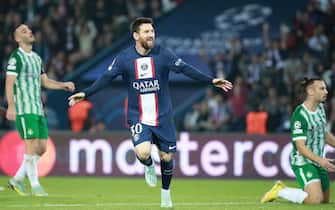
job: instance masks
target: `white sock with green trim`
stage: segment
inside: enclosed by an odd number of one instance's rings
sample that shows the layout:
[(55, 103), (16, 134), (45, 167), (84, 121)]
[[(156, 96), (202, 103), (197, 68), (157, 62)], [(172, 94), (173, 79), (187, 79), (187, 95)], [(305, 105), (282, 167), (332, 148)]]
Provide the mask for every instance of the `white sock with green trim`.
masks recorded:
[(302, 204), (305, 199), (308, 195), (308, 193), (300, 189), (296, 188), (295, 188), (286, 187), (278, 191), (278, 196), (289, 201), (294, 202), (292, 203), (297, 203)]

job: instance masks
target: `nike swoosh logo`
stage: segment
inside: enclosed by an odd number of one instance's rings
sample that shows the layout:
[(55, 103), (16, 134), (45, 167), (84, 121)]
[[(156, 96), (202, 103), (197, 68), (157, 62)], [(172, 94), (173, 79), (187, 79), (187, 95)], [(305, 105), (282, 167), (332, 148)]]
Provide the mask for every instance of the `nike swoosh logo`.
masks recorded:
[(176, 148), (176, 146), (169, 146), (169, 150), (172, 150)]

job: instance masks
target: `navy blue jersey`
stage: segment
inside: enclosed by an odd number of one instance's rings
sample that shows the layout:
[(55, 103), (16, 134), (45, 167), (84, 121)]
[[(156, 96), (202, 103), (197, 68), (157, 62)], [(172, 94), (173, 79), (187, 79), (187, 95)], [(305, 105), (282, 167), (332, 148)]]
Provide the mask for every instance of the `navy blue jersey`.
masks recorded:
[(155, 46), (148, 55), (142, 56), (136, 51), (135, 46), (131, 46), (119, 53), (112, 62), (108, 68), (108, 69), (92, 86), (82, 91), (88, 96), (109, 85), (113, 79), (120, 75), (127, 84), (128, 94), (128, 120), (129, 124), (133, 124), (137, 122), (152, 126), (156, 126), (166, 117), (171, 116), (172, 110), (169, 87), (168, 88), (169, 72), (172, 71), (178, 73), (183, 73), (189, 77), (210, 84), (212, 83), (212, 78), (202, 73), (198, 70), (185, 62), (170, 51), (160, 46)]

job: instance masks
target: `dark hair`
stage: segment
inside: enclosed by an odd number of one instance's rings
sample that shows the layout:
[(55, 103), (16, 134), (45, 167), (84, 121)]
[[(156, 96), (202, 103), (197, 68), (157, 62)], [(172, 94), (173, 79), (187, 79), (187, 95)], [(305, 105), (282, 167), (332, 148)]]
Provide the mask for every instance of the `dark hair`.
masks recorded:
[(130, 27), (131, 33), (137, 32), (139, 31), (139, 27), (143, 24), (149, 24), (153, 25), (153, 21), (152, 18), (146, 17), (139, 17), (137, 18), (132, 22)]
[(323, 81), (323, 79), (317, 77), (313, 78), (310, 78), (304, 77), (304, 79), (300, 82), (301, 86), (305, 93), (306, 93), (307, 89), (310, 85), (314, 84), (315, 81)]
[(13, 28), (11, 34), (12, 39), (16, 42), (16, 31), (18, 27), (22, 25), (21, 22), (20, 24), (16, 24)]

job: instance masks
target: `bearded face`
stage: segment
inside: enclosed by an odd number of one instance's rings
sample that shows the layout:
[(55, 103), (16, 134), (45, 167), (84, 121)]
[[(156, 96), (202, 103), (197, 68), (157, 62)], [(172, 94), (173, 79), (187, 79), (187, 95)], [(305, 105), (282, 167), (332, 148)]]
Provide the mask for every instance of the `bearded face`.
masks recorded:
[(150, 24), (143, 24), (139, 27), (139, 31), (134, 33), (136, 33), (135, 39), (140, 45), (142, 47), (146, 50), (149, 50), (153, 48), (154, 47), (155, 37), (155, 33), (152, 25)]
[(326, 85), (324, 81), (315, 81), (313, 85), (309, 88), (311, 88), (311, 95), (313, 96), (314, 100), (320, 103), (326, 101), (328, 92), (327, 89)]
[(35, 38), (31, 30), (27, 25), (23, 24), (16, 29), (15, 34), (16, 39), (19, 43), (26, 44), (32, 44), (35, 40)]

